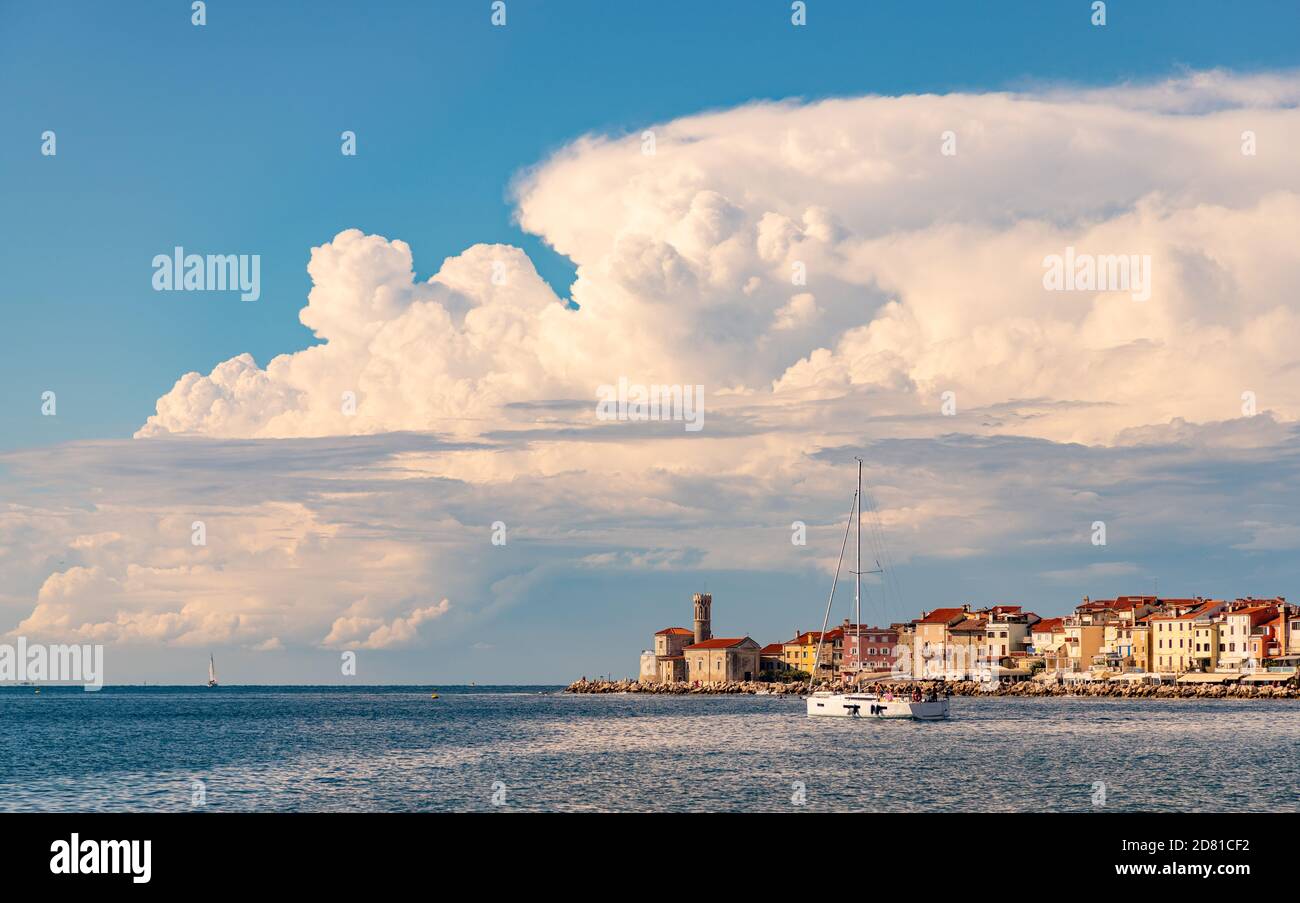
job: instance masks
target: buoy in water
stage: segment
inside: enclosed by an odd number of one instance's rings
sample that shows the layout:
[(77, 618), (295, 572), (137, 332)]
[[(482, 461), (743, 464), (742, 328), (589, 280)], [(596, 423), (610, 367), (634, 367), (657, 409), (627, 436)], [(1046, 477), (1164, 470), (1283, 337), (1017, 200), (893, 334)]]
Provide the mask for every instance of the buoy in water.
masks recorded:
[(432, 693), (431, 694), (431, 698), (434, 699), (438, 699), (439, 695), (435, 692), (434, 692)]

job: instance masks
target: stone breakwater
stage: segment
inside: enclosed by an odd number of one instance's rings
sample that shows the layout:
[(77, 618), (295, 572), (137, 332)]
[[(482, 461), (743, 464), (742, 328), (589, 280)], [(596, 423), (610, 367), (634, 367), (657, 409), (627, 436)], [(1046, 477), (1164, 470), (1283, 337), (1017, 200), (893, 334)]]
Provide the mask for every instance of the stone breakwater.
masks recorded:
[[(1054, 696), (1170, 699), (1168, 698), (1300, 699), (1300, 689), (1293, 684), (1278, 686), (1250, 684), (1132, 684), (1101, 682), (1078, 682), (1071, 684), (1059, 684), (1036, 681), (1002, 682), (992, 686), (974, 681), (896, 681), (869, 684), (860, 689), (870, 692), (890, 692), (908, 697), (918, 686), (923, 693), (933, 691), (955, 696), (1010, 696), (1015, 697)], [(565, 693), (641, 693), (661, 695), (799, 695), (809, 692), (808, 682), (778, 683), (748, 682), (730, 682), (705, 686), (694, 686), (688, 683), (649, 684), (626, 679), (614, 681), (580, 679), (569, 685)], [(819, 683), (814, 689), (839, 691), (852, 689), (840, 683), (831, 684)]]

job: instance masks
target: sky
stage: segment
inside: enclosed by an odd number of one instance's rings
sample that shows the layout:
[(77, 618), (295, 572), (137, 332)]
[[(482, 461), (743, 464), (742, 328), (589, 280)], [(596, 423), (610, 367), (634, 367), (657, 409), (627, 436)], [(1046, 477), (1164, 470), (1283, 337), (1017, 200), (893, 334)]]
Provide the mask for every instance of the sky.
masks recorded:
[[(1099, 27), (1087, 2), (867, 4), (813, 0), (800, 27), (784, 2), (622, 4), (508, 1), (505, 26), (492, 25), (490, 2), (208, 4), (206, 25), (193, 26), (188, 3), (0, 3), (0, 577), (0, 633), (107, 644), (108, 683), (198, 681), (211, 650), (231, 683), (554, 683), (592, 674), (630, 675), (655, 629), (689, 624), (691, 592), (714, 592), (715, 632), (771, 642), (820, 624), (858, 456), (863, 455), (897, 583), (867, 591), (874, 620), (901, 620), (942, 604), (1018, 602), (1045, 616), (1065, 613), (1085, 594), (1292, 595), (1300, 533), (1295, 495), (1298, 183), (1300, 14), (1291, 3), (1110, 3)], [(704, 428), (597, 420), (597, 387), (620, 380), (704, 387)], [(179, 245), (193, 253), (258, 255), (261, 294), (153, 291), (153, 259)], [(1046, 291), (1042, 260), (1067, 250), (1150, 258), (1150, 298), (1127, 291)], [(358, 653), (357, 677), (340, 674), (341, 652)], [(356, 133), (356, 155), (340, 153), (342, 132)], [(56, 132), (57, 154), (41, 154), (44, 131)], [(791, 543), (794, 521), (807, 524), (807, 545)]]

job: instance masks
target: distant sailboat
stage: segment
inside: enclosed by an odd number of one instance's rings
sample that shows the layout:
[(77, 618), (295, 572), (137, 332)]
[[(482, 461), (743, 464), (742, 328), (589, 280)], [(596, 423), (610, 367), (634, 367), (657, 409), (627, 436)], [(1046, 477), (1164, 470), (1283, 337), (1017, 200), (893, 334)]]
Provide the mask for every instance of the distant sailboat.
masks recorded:
[(212, 655), (210, 655), (208, 679), (207, 686), (210, 688), (218, 686), (215, 673), (214, 661)]

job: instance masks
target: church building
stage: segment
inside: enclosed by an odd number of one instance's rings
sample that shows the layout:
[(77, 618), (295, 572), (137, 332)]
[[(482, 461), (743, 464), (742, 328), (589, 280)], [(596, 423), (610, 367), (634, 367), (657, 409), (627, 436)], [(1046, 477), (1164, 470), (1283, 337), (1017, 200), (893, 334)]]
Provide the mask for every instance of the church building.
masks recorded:
[(694, 631), (675, 626), (656, 632), (654, 652), (643, 652), (639, 679), (643, 682), (687, 682), (700, 685), (725, 682), (756, 680), (760, 671), (760, 647), (751, 637), (727, 638), (713, 638), (711, 627), (711, 593), (698, 593), (693, 596)]

